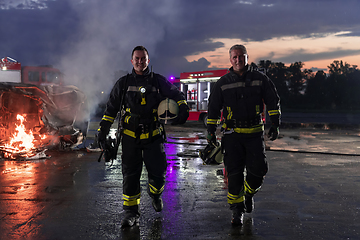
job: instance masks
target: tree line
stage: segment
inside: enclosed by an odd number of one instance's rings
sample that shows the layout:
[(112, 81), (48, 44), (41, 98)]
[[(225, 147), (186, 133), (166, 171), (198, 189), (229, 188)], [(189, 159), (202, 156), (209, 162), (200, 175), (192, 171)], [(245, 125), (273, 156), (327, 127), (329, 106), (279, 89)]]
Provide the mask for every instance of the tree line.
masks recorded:
[(308, 109), (321, 110), (344, 111), (360, 110), (360, 71), (356, 65), (351, 65), (345, 62), (336, 60), (328, 66), (328, 71), (319, 70), (316, 73), (310, 69), (303, 69), (304, 63), (300, 62), (293, 63), (288, 66), (281, 62), (273, 62), (269, 60), (261, 60), (258, 65), (252, 62), (252, 66), (264, 72), (274, 83), (278, 91), (281, 101), (282, 108), (289, 109)]

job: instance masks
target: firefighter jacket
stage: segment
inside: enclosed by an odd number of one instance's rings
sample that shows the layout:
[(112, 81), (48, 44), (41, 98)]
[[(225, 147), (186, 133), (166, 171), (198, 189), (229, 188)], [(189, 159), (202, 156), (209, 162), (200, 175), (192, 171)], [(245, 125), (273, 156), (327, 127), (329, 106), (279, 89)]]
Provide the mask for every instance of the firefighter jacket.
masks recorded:
[(265, 103), (271, 122), (278, 127), (280, 123), (280, 100), (273, 82), (264, 74), (254, 69), (248, 65), (247, 70), (242, 76), (236, 74), (231, 67), (228, 73), (223, 76), (216, 82), (211, 91), (208, 108), (208, 118), (207, 122), (208, 128), (208, 132), (213, 133), (216, 131), (216, 127), (220, 120), (222, 113), (222, 128), (226, 131), (237, 132), (235, 133), (246, 134), (246, 136), (263, 134), (264, 128), (264, 124), (262, 119), (262, 115)]
[(157, 111), (158, 105), (163, 99), (168, 98), (175, 100), (180, 105), (186, 103), (184, 94), (180, 91), (163, 76), (149, 71), (148, 67), (142, 75), (137, 75), (133, 68), (132, 73), (122, 77), (116, 82), (110, 94), (100, 126), (110, 126), (114, 121), (121, 108), (120, 104), (124, 95), (123, 112), (121, 122), (122, 122), (123, 134), (136, 138), (144, 139), (149, 138), (160, 133)]

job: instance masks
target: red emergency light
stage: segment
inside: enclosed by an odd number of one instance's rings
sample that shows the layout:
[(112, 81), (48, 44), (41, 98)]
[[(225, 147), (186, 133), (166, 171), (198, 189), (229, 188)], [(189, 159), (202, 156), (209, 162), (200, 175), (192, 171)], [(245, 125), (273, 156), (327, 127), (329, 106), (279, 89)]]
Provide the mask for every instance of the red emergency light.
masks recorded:
[(21, 70), (21, 63), (16, 61), (16, 60), (9, 57), (5, 57), (0, 60), (0, 70)]

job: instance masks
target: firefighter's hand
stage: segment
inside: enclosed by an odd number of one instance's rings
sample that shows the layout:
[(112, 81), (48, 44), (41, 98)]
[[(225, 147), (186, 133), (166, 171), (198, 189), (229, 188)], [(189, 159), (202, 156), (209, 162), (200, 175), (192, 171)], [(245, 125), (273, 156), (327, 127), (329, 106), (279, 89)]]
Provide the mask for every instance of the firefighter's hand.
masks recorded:
[(189, 108), (187, 104), (181, 104), (179, 107), (179, 111), (178, 115), (173, 121), (171, 124), (173, 125), (184, 124), (187, 120), (189, 116)]
[(103, 131), (99, 131), (97, 136), (97, 140), (99, 145), (102, 150), (104, 150), (106, 145), (106, 139), (107, 133), (106, 135)]
[(209, 132), (207, 136), (207, 142), (210, 144), (216, 144), (216, 134), (215, 133), (211, 133)]
[(271, 125), (271, 126), (268, 132), (268, 136), (271, 141), (273, 141), (277, 139), (279, 134), (279, 127), (275, 125)]
[(105, 123), (107, 124), (101, 123), (99, 124), (101, 125), (98, 130), (97, 140), (101, 149), (104, 150), (105, 150), (106, 146), (106, 138), (110, 130), (111, 124)]

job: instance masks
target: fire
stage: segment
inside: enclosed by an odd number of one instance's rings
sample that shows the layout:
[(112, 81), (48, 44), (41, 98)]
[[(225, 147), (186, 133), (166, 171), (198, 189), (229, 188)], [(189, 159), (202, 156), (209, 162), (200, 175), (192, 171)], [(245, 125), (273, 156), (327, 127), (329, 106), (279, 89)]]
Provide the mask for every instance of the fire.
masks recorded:
[(24, 124), (25, 118), (25, 117), (21, 115), (17, 114), (17, 120), (21, 122), (20, 123), (19, 125), (14, 124), (16, 125), (15, 131), (16, 130), (15, 134), (14, 134), (12, 139), (11, 137), (10, 143), (5, 145), (6, 147), (10, 147), (17, 146), (19, 150), (26, 151), (27, 151), (31, 150), (34, 146), (33, 141), (34, 141), (34, 137), (32, 132), (30, 129), (27, 134)]
[(15, 132), (9, 140), (9, 141), (2, 146), (0, 146), (0, 149), (4, 151), (4, 158), (14, 159), (17, 157), (30, 157), (36, 155), (36, 149), (43, 144), (37, 140), (42, 140), (46, 139), (46, 135), (39, 135), (37, 139), (36, 138), (31, 130), (27, 130), (24, 124), (26, 121), (26, 114), (21, 115), (19, 113), (17, 116), (17, 123), (15, 123)]

